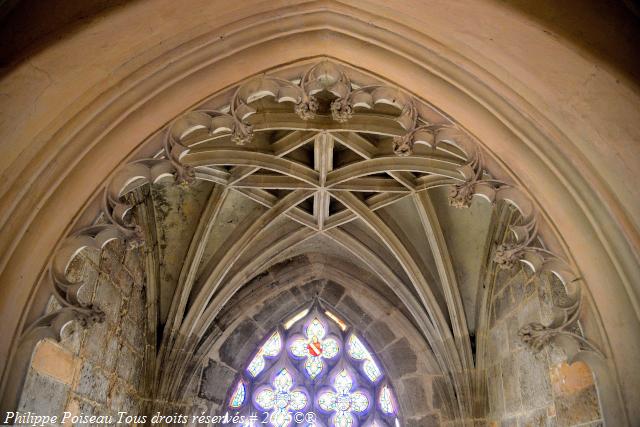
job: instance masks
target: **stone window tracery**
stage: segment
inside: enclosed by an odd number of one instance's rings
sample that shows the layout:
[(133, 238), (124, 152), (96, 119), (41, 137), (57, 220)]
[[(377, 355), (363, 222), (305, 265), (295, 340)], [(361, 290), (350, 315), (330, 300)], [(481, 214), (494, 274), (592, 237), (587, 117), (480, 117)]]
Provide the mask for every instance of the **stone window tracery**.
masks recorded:
[[(269, 334), (249, 360), (244, 370), (231, 386), (226, 405), (230, 413), (244, 415), (245, 420), (254, 415), (254, 424), (278, 427), (302, 426), (313, 427), (399, 427), (398, 407), (388, 377), (364, 341), (334, 313), (322, 310), (316, 305), (297, 314)], [(253, 424), (245, 422), (242, 427)]]

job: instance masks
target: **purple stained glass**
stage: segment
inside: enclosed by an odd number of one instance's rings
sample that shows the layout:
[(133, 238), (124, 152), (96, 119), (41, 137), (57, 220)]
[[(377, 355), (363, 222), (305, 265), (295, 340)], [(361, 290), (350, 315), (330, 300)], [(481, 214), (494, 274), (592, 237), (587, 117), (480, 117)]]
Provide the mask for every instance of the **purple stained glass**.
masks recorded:
[[(265, 422), (274, 427), (292, 427), (297, 424), (312, 427), (381, 427), (392, 426), (397, 416), (395, 399), (388, 382), (380, 380), (384, 377), (382, 367), (359, 336), (346, 325), (330, 321), (322, 310), (310, 308), (299, 313), (305, 313), (289, 321), (271, 333), (247, 364), (245, 369), (246, 375), (236, 382), (229, 394), (228, 407), (238, 409), (243, 413), (262, 413), (268, 415)], [(299, 411), (314, 411), (314, 401), (320, 410), (317, 419), (301, 424), (293, 419)]]

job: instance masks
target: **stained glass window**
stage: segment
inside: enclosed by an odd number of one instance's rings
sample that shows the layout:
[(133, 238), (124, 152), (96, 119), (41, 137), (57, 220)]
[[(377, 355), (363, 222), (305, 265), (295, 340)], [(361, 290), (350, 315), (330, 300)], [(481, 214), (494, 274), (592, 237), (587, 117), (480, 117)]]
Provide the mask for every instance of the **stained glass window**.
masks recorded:
[[(248, 361), (244, 376), (240, 375), (230, 390), (227, 403), (229, 409), (245, 415), (258, 415), (257, 425), (266, 425), (274, 427), (400, 427), (398, 412), (393, 390), (378, 361), (360, 336), (337, 315), (321, 308), (317, 302), (313, 307), (301, 311), (291, 316), (280, 327), (273, 331)], [(305, 416), (312, 413), (311, 419)]]
[(238, 381), (235, 389), (231, 397), (230, 407), (234, 408), (238, 408), (242, 406), (245, 400), (246, 393), (246, 389), (245, 385), (242, 381)]
[(394, 405), (391, 391), (388, 386), (384, 385), (380, 392), (379, 403), (380, 407), (384, 413), (388, 414), (392, 414), (396, 413)]
[(269, 338), (258, 351), (247, 367), (247, 371), (254, 377), (258, 376), (264, 369), (266, 365), (265, 357), (274, 357), (278, 355), (281, 349), (282, 343), (280, 333), (276, 331)]
[(295, 336), (290, 346), (291, 353), (296, 358), (305, 360), (304, 367), (307, 374), (311, 379), (315, 379), (323, 370), (325, 365), (324, 359), (334, 359), (338, 354), (340, 346), (336, 337), (325, 337), (326, 331), (319, 318), (315, 317), (306, 328), (304, 336)]
[(366, 348), (360, 339), (355, 334), (351, 334), (349, 338), (348, 347), (348, 354), (354, 359), (358, 361), (362, 361), (362, 369), (370, 381), (374, 382), (381, 378), (382, 373), (373, 358), (370, 352)]

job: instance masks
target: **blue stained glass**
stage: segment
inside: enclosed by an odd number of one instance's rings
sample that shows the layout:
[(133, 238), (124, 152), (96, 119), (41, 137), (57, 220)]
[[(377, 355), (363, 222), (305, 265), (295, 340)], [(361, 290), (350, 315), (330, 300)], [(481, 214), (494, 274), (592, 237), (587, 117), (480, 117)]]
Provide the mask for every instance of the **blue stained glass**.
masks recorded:
[(384, 413), (389, 414), (394, 414), (395, 410), (392, 397), (391, 392), (387, 386), (384, 386), (380, 393), (379, 401), (380, 407)]
[(231, 399), (230, 407), (235, 408), (239, 408), (244, 403), (246, 394), (246, 389), (245, 385), (242, 381), (238, 381), (238, 384), (237, 384)]
[[(382, 368), (364, 343), (355, 333), (343, 332), (347, 327), (332, 323), (321, 311), (310, 308), (290, 322), (272, 333), (247, 364), (246, 370), (248, 377), (235, 383), (229, 395), (228, 406), (243, 413), (267, 412), (268, 425), (275, 427), (291, 427), (295, 424), (310, 427), (387, 427), (387, 422), (378, 417), (386, 414), (397, 420), (397, 406), (391, 387), (384, 381), (379, 388), (375, 385), (384, 375)], [(293, 415), (314, 410), (308, 399), (314, 395), (320, 411), (315, 421), (308, 420), (301, 424), (296, 424)], [(343, 367), (333, 376), (329, 377), (329, 385), (324, 380), (337, 363)], [(289, 347), (288, 351), (281, 352), (285, 341)], [(344, 358), (340, 356), (343, 346), (346, 353)], [(360, 381), (360, 375), (355, 376), (356, 370), (364, 376)], [(360, 420), (366, 416), (367, 420), (363, 425)], [(303, 323), (298, 327), (292, 326), (297, 322)]]
[(292, 377), (286, 369), (282, 369), (274, 379), (274, 383), (275, 387), (279, 390), (288, 390), (292, 387), (293, 383)]
[(254, 377), (256, 377), (263, 370), (265, 366), (265, 362), (264, 357), (259, 352), (250, 363), (248, 367), (247, 368), (248, 372)]
[(323, 368), (323, 363), (321, 357), (308, 357), (305, 362), (305, 369), (310, 378), (313, 379), (320, 374)]
[(310, 338), (316, 337), (319, 339), (323, 338), (325, 335), (325, 329), (324, 327), (318, 318), (314, 318), (307, 328), (306, 333), (307, 337)]
[(353, 382), (346, 370), (342, 370), (336, 377), (334, 380), (334, 386), (336, 390), (340, 393), (348, 393), (351, 389), (353, 385)]
[(369, 406), (369, 401), (366, 395), (360, 391), (351, 391), (354, 385), (353, 380), (346, 370), (343, 370), (334, 378), (333, 385), (335, 392), (329, 391), (321, 394), (318, 401), (320, 408), (327, 412), (335, 412), (332, 418), (334, 426), (343, 426), (347, 427), (353, 425), (355, 419), (352, 413), (364, 413)]
[(339, 344), (336, 339), (331, 337), (323, 338), (326, 334), (326, 330), (318, 318), (314, 318), (306, 328), (306, 338), (298, 338), (291, 342), (290, 349), (292, 355), (297, 358), (306, 358), (304, 365), (306, 373), (312, 379), (314, 379), (324, 370), (325, 364), (321, 359), (332, 359), (336, 357), (339, 352)]
[(255, 402), (261, 409), (270, 410), (269, 419), (273, 426), (281, 427), (288, 426), (292, 420), (291, 411), (299, 411), (303, 409), (307, 406), (307, 397), (303, 392), (296, 390), (292, 390), (293, 386), (293, 379), (290, 373), (285, 369), (281, 369), (273, 380), (273, 387), (266, 387), (259, 391), (255, 398)]
[(375, 362), (374, 362), (372, 358), (368, 358), (363, 364), (363, 370), (368, 378), (373, 382), (374, 382), (381, 377), (382, 373)]
[(381, 372), (369, 351), (365, 347), (363, 343), (353, 333), (349, 338), (349, 343), (348, 352), (353, 359), (365, 361), (364, 362), (361, 368), (370, 381), (375, 382), (382, 376), (382, 372)]
[(279, 333), (275, 332), (267, 341), (264, 345), (263, 348), (264, 355), (268, 357), (274, 357), (278, 355), (280, 351), (282, 345), (282, 341)]
[(289, 426), (292, 420), (292, 415), (287, 411), (283, 409), (278, 409), (270, 415), (269, 419), (271, 423), (274, 427), (284, 427)]
[(329, 339), (325, 339), (322, 343), (323, 353), (323, 357), (330, 359), (334, 358), (338, 353), (339, 351), (339, 345), (338, 343), (335, 339), (331, 338), (327, 338)]
[(282, 340), (279, 333), (275, 331), (271, 336), (259, 350), (247, 367), (247, 371), (254, 377), (258, 376), (265, 368), (266, 364), (264, 357), (274, 357), (279, 354), (282, 346)]
[(256, 397), (256, 401), (262, 409), (272, 409), (275, 404), (275, 392), (271, 389), (264, 389), (258, 393)]
[(303, 339), (295, 339), (297, 340), (293, 341), (290, 347), (292, 354), (297, 357), (303, 358), (308, 356), (309, 354), (307, 347), (307, 340)]
[(356, 336), (352, 334), (349, 339), (349, 349), (348, 351), (351, 356), (352, 357), (357, 360), (364, 360), (371, 356), (360, 340)]
[(352, 415), (351, 414), (347, 412), (340, 411), (336, 413), (336, 414), (333, 418), (334, 425), (337, 427), (350, 427), (354, 424), (354, 419)]

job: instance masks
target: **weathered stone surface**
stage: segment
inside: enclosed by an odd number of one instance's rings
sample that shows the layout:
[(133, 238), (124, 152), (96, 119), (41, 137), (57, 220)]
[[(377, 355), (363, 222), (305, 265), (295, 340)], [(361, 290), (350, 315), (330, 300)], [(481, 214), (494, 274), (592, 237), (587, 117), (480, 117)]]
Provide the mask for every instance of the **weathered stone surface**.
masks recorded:
[(106, 402), (108, 386), (109, 382), (103, 373), (93, 367), (90, 363), (85, 361), (81, 368), (79, 380), (76, 390), (78, 394), (86, 396), (94, 401), (103, 403)]
[(519, 322), (518, 318), (516, 314), (512, 314), (506, 319), (504, 323), (507, 330), (508, 351), (514, 352), (524, 348), (524, 345), (518, 334), (518, 332), (521, 326)]
[(75, 358), (70, 352), (59, 345), (48, 340), (44, 340), (38, 344), (34, 353), (32, 360), (32, 366), (34, 370), (42, 374), (47, 375), (65, 384), (70, 385), (73, 380), (75, 365)]
[(262, 308), (253, 316), (256, 322), (265, 325), (272, 325), (279, 321), (286, 315), (299, 306), (299, 301), (291, 292), (285, 291), (267, 300), (262, 304)]
[(123, 346), (120, 351), (117, 361), (117, 373), (120, 378), (127, 382), (131, 381), (135, 373), (135, 367), (136, 359), (134, 355), (128, 350), (128, 348)]
[(231, 385), (236, 374), (236, 372), (230, 368), (213, 360), (209, 360), (208, 366), (205, 369), (202, 376), (198, 395), (203, 398), (218, 404), (222, 404), (226, 396), (228, 390)]
[(380, 354), (392, 378), (398, 379), (407, 374), (416, 372), (417, 366), (417, 356), (406, 338), (402, 338), (389, 346), (382, 352)]
[(290, 258), (286, 260), (273, 265), (269, 269), (274, 278), (279, 275), (289, 270), (295, 270), (302, 267), (311, 265), (307, 257), (305, 256), (295, 256), (297, 257)]
[(104, 322), (92, 326), (92, 327), (87, 333), (81, 355), (87, 358), (98, 365), (103, 363), (103, 359), (108, 356), (105, 351), (105, 347), (110, 327), (109, 323)]
[(345, 291), (344, 287), (332, 281), (327, 281), (322, 290), (320, 294), (321, 298), (328, 302), (330, 304), (334, 306), (338, 304), (343, 295), (344, 295)]
[(372, 349), (376, 352), (380, 352), (388, 345), (396, 339), (396, 337), (392, 330), (390, 329), (384, 321), (378, 320), (371, 324), (369, 328), (365, 331), (364, 336), (365, 340), (371, 345)]
[(425, 377), (409, 377), (404, 379), (399, 383), (403, 391), (403, 395), (408, 397), (399, 401), (403, 413), (417, 415), (428, 414), (431, 410), (430, 403), (432, 400), (428, 391), (430, 387), (429, 383)]
[(453, 411), (452, 404), (446, 392), (447, 384), (448, 380), (441, 376), (435, 376), (432, 381), (432, 405), (434, 409), (438, 409), (440, 412), (440, 416), (443, 421), (453, 419)]
[(436, 427), (440, 426), (440, 420), (437, 414), (429, 414), (417, 419), (415, 418), (408, 419), (406, 422), (406, 427)]
[(127, 252), (125, 259), (125, 265), (132, 276), (132, 279), (139, 288), (143, 288), (145, 277), (144, 265), (144, 261), (143, 246), (131, 250)]
[(576, 362), (571, 365), (564, 363), (551, 367), (551, 380), (555, 402), (557, 422), (560, 427), (570, 426), (581, 423), (585, 423), (599, 420), (600, 416), (599, 409), (598, 398), (591, 371), (586, 363), (580, 362)]
[(490, 413), (495, 416), (503, 414), (505, 410), (504, 403), (504, 396), (502, 382), (502, 372), (500, 363), (497, 363), (490, 366), (487, 373), (487, 387), (489, 398), (489, 403)]
[(114, 372), (116, 367), (116, 363), (119, 355), (121, 346), (120, 341), (117, 336), (113, 335), (108, 335), (106, 343), (106, 348), (103, 347), (104, 357), (103, 365), (105, 369), (110, 372)]
[(121, 304), (121, 300), (120, 293), (116, 287), (103, 275), (101, 275), (97, 286), (95, 298), (95, 303), (105, 314), (106, 320), (112, 323), (117, 323), (119, 319)]
[(505, 314), (511, 310), (512, 306), (509, 287), (505, 287), (503, 291), (495, 296), (493, 309), (496, 317), (496, 321), (501, 320), (505, 315)]
[(122, 335), (128, 342), (133, 348), (143, 348), (145, 343), (144, 338), (143, 331), (139, 324), (135, 324), (130, 320), (125, 320), (122, 330)]
[[(351, 295), (345, 295), (340, 301), (337, 307), (347, 318), (352, 324), (361, 330), (365, 330), (371, 323), (372, 319), (368, 313), (361, 307)], [(326, 290), (328, 284), (325, 287)]]
[(22, 397), (18, 409), (20, 411), (31, 411), (37, 414), (46, 415), (61, 415), (64, 409), (67, 398), (68, 386), (50, 377), (31, 371), (28, 375), (25, 382)]
[(505, 285), (507, 285), (513, 273), (509, 270), (502, 269), (498, 269), (496, 275), (494, 292), (497, 293), (501, 291)]
[(518, 321), (520, 325), (524, 325), (535, 322), (539, 322), (542, 320), (540, 314), (540, 305), (539, 301), (537, 297), (528, 298), (524, 303), (520, 305), (520, 309), (518, 311)]
[(598, 409), (598, 397), (595, 388), (593, 386), (574, 394), (555, 398), (555, 402), (557, 422), (558, 427), (567, 427), (598, 420), (600, 416)]
[(234, 331), (225, 341), (219, 350), (220, 358), (224, 363), (237, 369), (241, 369), (243, 365), (256, 347), (263, 334), (262, 330), (258, 326), (252, 319), (244, 319), (237, 327)]
[(80, 352), (81, 346), (83, 340), (84, 334), (87, 332), (76, 322), (72, 322), (64, 327), (61, 332), (61, 339), (59, 344), (73, 354), (77, 356)]
[(298, 297), (300, 302), (309, 301), (313, 300), (317, 296), (319, 296), (322, 292), (325, 282), (324, 280), (313, 280), (301, 286), (291, 288), (291, 292)]
[(521, 407), (520, 389), (518, 375), (518, 371), (515, 357), (511, 356), (504, 359), (501, 363), (504, 398), (506, 412), (510, 413), (519, 411)]
[(117, 411), (124, 411), (132, 413), (136, 413), (135, 408), (137, 403), (134, 398), (129, 392), (126, 387), (126, 383), (118, 382), (116, 386), (113, 388), (112, 393), (110, 399), (110, 407), (115, 409)]
[(545, 409), (537, 409), (520, 417), (519, 422), (519, 426), (524, 427), (550, 427), (555, 426), (555, 419), (551, 417), (548, 417), (547, 410)]
[(550, 385), (548, 364), (547, 359), (543, 357), (544, 354), (536, 356), (530, 351), (523, 350), (517, 353), (517, 359), (519, 379), (523, 408), (526, 409), (532, 409), (547, 406), (552, 400), (551, 386)]
[(135, 324), (140, 325), (144, 322), (146, 315), (146, 297), (144, 288), (134, 287), (131, 292), (128, 307), (128, 314), (131, 320)]
[(522, 274), (518, 274), (511, 282), (510, 286), (510, 291), (511, 301), (514, 307), (518, 305), (525, 300), (525, 288), (524, 283), (522, 279)]
[(489, 360), (498, 361), (507, 356), (509, 352), (508, 337), (505, 322), (501, 321), (495, 323), (493, 328), (491, 328), (487, 347)]

